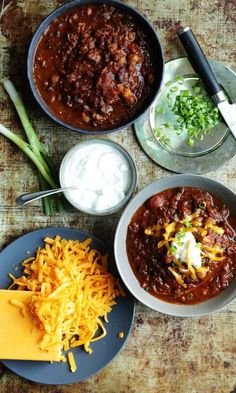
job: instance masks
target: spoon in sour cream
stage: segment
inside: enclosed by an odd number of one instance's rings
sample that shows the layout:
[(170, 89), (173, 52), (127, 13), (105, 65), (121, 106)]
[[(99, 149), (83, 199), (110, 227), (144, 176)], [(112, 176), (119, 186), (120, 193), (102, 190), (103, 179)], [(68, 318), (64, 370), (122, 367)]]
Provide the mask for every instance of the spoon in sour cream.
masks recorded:
[(71, 187), (66, 187), (54, 189), (46, 190), (30, 193), (23, 194), (17, 197), (16, 200), (16, 204), (19, 205), (25, 205), (34, 201), (40, 199), (44, 197), (58, 193), (75, 189), (77, 189), (80, 187), (78, 186), (69, 186)]

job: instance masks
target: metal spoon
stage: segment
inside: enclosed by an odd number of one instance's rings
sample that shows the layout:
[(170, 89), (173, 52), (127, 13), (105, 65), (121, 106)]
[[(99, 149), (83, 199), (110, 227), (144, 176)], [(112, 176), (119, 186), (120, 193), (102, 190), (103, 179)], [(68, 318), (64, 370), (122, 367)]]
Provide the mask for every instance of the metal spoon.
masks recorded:
[(50, 195), (62, 192), (79, 188), (79, 186), (71, 186), (69, 187), (60, 188), (56, 189), (46, 190), (30, 193), (23, 194), (16, 198), (16, 204), (19, 205), (24, 205), (39, 199)]

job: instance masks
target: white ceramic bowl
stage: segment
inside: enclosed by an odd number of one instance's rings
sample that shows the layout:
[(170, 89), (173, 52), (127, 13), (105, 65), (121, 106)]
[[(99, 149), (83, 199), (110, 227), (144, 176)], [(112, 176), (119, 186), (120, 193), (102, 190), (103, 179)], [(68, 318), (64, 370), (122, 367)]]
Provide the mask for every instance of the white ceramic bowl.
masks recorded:
[(214, 312), (227, 305), (236, 298), (236, 278), (227, 289), (211, 299), (194, 305), (183, 305), (165, 302), (155, 297), (147, 292), (141, 287), (130, 266), (127, 255), (126, 248), (126, 239), (128, 226), (134, 214), (141, 205), (149, 198), (153, 195), (167, 189), (184, 186), (204, 189), (224, 200), (231, 212), (236, 216), (236, 195), (222, 184), (211, 179), (196, 175), (174, 175), (158, 180), (150, 184), (137, 194), (130, 202), (124, 211), (118, 224), (115, 237), (114, 248), (116, 263), (121, 277), (127, 287), (134, 296), (141, 302), (147, 306), (157, 311), (171, 315), (177, 316), (188, 317), (198, 316)]
[[(76, 156), (79, 160), (79, 155), (82, 150), (86, 150), (92, 146), (94, 150), (97, 149), (99, 145), (107, 146), (118, 152), (120, 156), (123, 156), (124, 162), (126, 162), (130, 175), (130, 179), (129, 183), (125, 192), (125, 196), (120, 202), (102, 210), (97, 210), (87, 206), (83, 205), (79, 199), (75, 198), (73, 190), (64, 192), (64, 194), (70, 203), (77, 209), (85, 213), (90, 214), (97, 216), (102, 216), (111, 214), (117, 211), (126, 205), (129, 200), (133, 194), (135, 190), (137, 182), (137, 173), (136, 168), (134, 162), (132, 158), (129, 154), (123, 147), (118, 144), (114, 142), (109, 140), (92, 139), (87, 141), (82, 142), (75, 145), (69, 150), (63, 159), (60, 168), (59, 176), (61, 187), (66, 187), (77, 186), (73, 182), (73, 174), (72, 176), (73, 168), (70, 160)], [(95, 166), (94, 170), (94, 174), (96, 174), (97, 169)]]

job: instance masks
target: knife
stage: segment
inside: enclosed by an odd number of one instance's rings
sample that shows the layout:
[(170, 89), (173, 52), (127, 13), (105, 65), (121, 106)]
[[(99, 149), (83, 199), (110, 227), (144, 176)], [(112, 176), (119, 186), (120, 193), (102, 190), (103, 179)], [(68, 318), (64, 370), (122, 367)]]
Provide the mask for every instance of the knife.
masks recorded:
[(195, 71), (199, 76), (203, 82), (208, 93), (210, 95), (217, 106), (226, 124), (232, 133), (236, 140), (236, 104), (230, 104), (226, 96), (221, 87), (217, 81), (213, 72), (198, 42), (195, 36), (190, 28), (187, 27), (178, 32), (178, 36), (182, 44), (188, 55), (190, 63)]

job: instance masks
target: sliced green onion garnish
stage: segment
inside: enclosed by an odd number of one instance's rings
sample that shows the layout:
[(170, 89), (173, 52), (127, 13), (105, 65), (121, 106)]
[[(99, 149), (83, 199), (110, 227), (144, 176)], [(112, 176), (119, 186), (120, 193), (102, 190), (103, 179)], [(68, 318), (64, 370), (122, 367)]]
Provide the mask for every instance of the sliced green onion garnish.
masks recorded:
[(183, 224), (188, 228), (192, 227), (192, 225), (189, 221), (185, 220), (187, 221), (183, 221)]
[(203, 201), (199, 203), (199, 208), (204, 209), (206, 208), (206, 202)]
[(185, 237), (186, 233), (187, 232), (182, 231), (180, 231), (176, 234), (175, 238), (176, 236), (177, 241), (178, 241), (184, 237)]
[(170, 250), (171, 254), (175, 254), (176, 250), (177, 250), (175, 246), (171, 245), (170, 248)]

